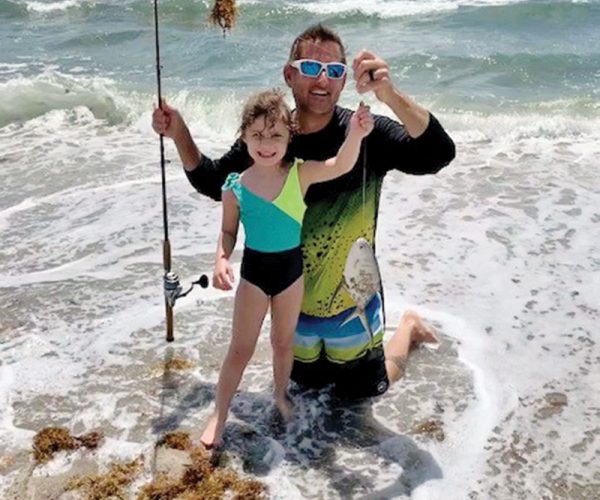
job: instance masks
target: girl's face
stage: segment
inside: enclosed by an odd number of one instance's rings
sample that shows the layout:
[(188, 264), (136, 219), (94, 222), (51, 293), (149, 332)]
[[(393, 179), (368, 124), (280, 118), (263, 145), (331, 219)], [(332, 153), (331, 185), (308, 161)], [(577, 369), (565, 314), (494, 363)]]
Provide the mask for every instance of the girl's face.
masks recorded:
[(290, 138), (290, 132), (282, 120), (278, 120), (270, 128), (267, 124), (266, 117), (262, 116), (256, 119), (244, 132), (242, 137), (246, 144), (251, 157), (257, 165), (264, 166), (280, 166), (283, 159), (286, 153)]

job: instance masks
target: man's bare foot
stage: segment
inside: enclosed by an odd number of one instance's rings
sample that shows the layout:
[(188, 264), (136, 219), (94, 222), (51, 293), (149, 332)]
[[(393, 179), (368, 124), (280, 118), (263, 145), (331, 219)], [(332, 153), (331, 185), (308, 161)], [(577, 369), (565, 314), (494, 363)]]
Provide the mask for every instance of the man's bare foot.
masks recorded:
[(275, 404), (282, 418), (287, 423), (291, 418), (293, 414), (293, 404), (290, 399), (287, 394), (282, 398), (275, 398)]
[(209, 419), (207, 424), (201, 436), (200, 441), (203, 446), (208, 450), (218, 448), (222, 446), (222, 436), (224, 428), (224, 422), (219, 422), (218, 416), (214, 413)]
[(422, 344), (435, 348), (439, 347), (440, 341), (433, 328), (425, 324), (419, 315), (413, 311), (407, 311), (405, 314), (407, 321), (411, 322), (410, 337), (411, 346), (415, 347)]

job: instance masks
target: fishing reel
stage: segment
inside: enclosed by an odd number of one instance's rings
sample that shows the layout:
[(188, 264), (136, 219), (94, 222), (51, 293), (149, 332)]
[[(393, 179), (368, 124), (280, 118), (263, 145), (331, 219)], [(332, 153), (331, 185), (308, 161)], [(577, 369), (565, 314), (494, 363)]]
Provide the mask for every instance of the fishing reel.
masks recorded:
[(199, 285), (202, 288), (207, 288), (209, 284), (208, 275), (202, 274), (197, 281), (192, 282), (190, 286), (184, 293), (178, 276), (175, 272), (169, 271), (164, 274), (163, 282), (165, 298), (170, 307), (174, 307), (177, 299), (186, 296), (193, 289), (195, 285)]

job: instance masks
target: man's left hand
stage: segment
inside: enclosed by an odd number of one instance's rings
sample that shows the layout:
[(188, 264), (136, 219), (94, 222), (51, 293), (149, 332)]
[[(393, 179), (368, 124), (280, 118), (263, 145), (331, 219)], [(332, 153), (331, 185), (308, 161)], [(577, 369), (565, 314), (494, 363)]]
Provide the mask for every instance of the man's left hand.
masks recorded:
[(380, 101), (387, 103), (394, 93), (394, 87), (390, 77), (388, 64), (382, 59), (371, 52), (363, 49), (354, 59), (352, 66), (356, 83), (356, 89), (361, 94), (373, 91)]

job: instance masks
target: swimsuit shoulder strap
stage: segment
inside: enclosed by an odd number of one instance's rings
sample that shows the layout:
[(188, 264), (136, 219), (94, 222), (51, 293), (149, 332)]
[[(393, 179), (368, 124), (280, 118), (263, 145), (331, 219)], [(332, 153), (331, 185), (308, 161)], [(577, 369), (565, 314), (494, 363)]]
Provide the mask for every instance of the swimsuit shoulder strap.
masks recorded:
[(300, 183), (298, 172), (298, 168), (303, 162), (303, 160), (295, 159), (293, 164), (290, 168), (289, 172), (281, 192), (273, 202), (277, 206), (286, 212), (287, 214), (300, 223), (302, 223), (303, 216), (306, 209)]
[(223, 191), (232, 190), (237, 199), (239, 200), (241, 196), (241, 186), (240, 177), (241, 179), (240, 173), (232, 172), (227, 177), (221, 189)]

